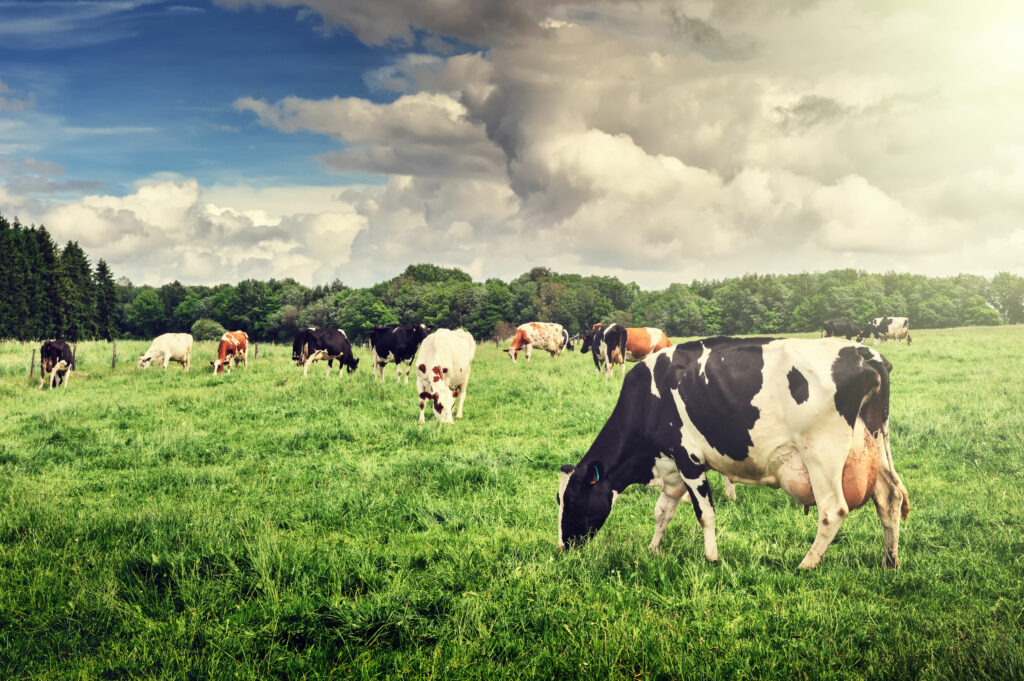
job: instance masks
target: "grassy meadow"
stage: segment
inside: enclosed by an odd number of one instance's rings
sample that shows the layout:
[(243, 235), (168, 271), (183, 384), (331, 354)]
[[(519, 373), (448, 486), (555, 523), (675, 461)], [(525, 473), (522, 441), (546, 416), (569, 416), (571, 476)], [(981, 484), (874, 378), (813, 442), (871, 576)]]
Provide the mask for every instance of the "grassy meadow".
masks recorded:
[(260, 344), (260, 358), (222, 378), (210, 373), (213, 343), (196, 343), (192, 372), (134, 369), (148, 342), (118, 342), (119, 366), (111, 371), (109, 343), (82, 343), (69, 388), (43, 391), (27, 375), (33, 344), (0, 343), (0, 679), (266, 678), (909, 679), (1024, 679), (1024, 328), (913, 331), (914, 345), (882, 348), (894, 365), (891, 423), (896, 467), (910, 492), (911, 516), (902, 526), (900, 571), (881, 570), (882, 531), (872, 504), (851, 513), (818, 570), (806, 574), (796, 568), (815, 535), (815, 518), (778, 490), (737, 485), (738, 501), (725, 498), (718, 475), (710, 476), (717, 508), (720, 563), (705, 563), (701, 531), (688, 507), (681, 506), (658, 556), (647, 551), (657, 490), (635, 486), (623, 494), (597, 539), (578, 552), (555, 551), (557, 469), (580, 458), (612, 410), (622, 378), (596, 378), (590, 357), (574, 352), (553, 360), (543, 352), (515, 365), (492, 344), (479, 346), (461, 422), (419, 424), (414, 386), (395, 384), (393, 364), (383, 385), (372, 383), (366, 349), (356, 374), (325, 377), (321, 362), (304, 379), (284, 346)]

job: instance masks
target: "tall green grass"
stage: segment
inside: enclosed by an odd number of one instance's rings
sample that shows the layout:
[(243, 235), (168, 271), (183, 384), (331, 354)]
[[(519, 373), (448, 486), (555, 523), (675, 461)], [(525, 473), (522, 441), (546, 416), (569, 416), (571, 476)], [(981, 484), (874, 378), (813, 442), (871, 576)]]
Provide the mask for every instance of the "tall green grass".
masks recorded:
[(622, 380), (597, 378), (589, 357), (578, 353), (514, 364), (491, 344), (478, 349), (463, 418), (454, 425), (420, 424), (414, 386), (372, 382), (365, 351), (357, 374), (325, 377), (322, 362), (304, 380), (287, 347), (260, 344), (260, 358), (224, 377), (210, 373), (213, 343), (197, 343), (191, 371), (133, 368), (148, 343), (118, 342), (119, 366), (111, 371), (108, 343), (79, 344), (79, 369), (66, 389), (40, 391), (27, 375), (32, 346), (0, 342), (0, 674), (1, 678), (579, 678), (1024, 679), (1024, 331), (1019, 327), (914, 332), (914, 345), (882, 348), (893, 363), (892, 431), (896, 465), (911, 494), (912, 513), (901, 534), (901, 571), (881, 570), (881, 527), (870, 505), (850, 514), (818, 570), (805, 574), (796, 567), (815, 535), (815, 518), (779, 491), (739, 485), (737, 502), (727, 500), (715, 475), (720, 563), (705, 563), (700, 530), (688, 509), (680, 508), (658, 556), (648, 554), (656, 490), (636, 487), (624, 493), (598, 537), (581, 551), (556, 552), (556, 469), (581, 457), (612, 409)]

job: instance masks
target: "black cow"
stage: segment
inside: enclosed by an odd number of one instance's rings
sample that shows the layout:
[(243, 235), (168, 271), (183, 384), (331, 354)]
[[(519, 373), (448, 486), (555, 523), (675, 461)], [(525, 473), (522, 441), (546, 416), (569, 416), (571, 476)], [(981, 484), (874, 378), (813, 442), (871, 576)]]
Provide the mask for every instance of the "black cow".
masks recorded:
[(619, 363), (622, 367), (622, 373), (625, 374), (625, 362), (628, 333), (626, 328), (618, 324), (606, 325), (602, 324), (595, 324), (591, 331), (584, 336), (581, 345), (581, 354), (591, 350), (597, 375), (601, 376), (603, 364), (606, 379), (612, 375), (614, 365)]
[(44, 389), (48, 374), (51, 389), (59, 384), (66, 388), (70, 377), (70, 372), (75, 369), (74, 355), (70, 346), (63, 340), (47, 340), (42, 344), (40, 352), (40, 389)]
[(395, 362), (397, 370), (397, 380), (402, 381), (402, 362), (406, 363), (405, 374), (405, 383), (407, 383), (410, 369), (417, 350), (429, 331), (428, 327), (422, 323), (411, 326), (387, 325), (374, 327), (370, 333), (372, 370), (375, 379), (379, 368), (381, 383), (384, 379), (384, 367), (389, 362)]
[(898, 567), (898, 540), (900, 521), (909, 515), (908, 494), (894, 467), (888, 432), (890, 363), (876, 351), (856, 343), (816, 339), (727, 338), (719, 337), (678, 344), (672, 350), (651, 355), (627, 374), (614, 411), (579, 464), (563, 466), (559, 488), (559, 547), (584, 545), (603, 525), (618, 494), (631, 484), (658, 484), (662, 490), (654, 512), (656, 527), (649, 549), (656, 551), (684, 493), (688, 492), (704, 536), (705, 557), (710, 561), (718, 560), (714, 509), (706, 474), (708, 468), (728, 475), (735, 481), (781, 488), (806, 507), (818, 505), (818, 535), (800, 567), (814, 568), (836, 535), (848, 511), (873, 499), (884, 530), (884, 565)]
[(842, 336), (849, 340), (853, 338), (859, 334), (860, 330), (852, 320), (842, 318), (823, 320), (823, 337), (837, 337)]
[(339, 360), (339, 376), (342, 376), (342, 369), (347, 367), (348, 374), (354, 372), (357, 368), (359, 360), (354, 358), (350, 343), (344, 331), (337, 329), (316, 329), (310, 328), (299, 331), (293, 342), (293, 359), (297, 365), (304, 367), (303, 376), (307, 375), (309, 366), (314, 362), (323, 359), (328, 360), (327, 375), (331, 372), (333, 360)]

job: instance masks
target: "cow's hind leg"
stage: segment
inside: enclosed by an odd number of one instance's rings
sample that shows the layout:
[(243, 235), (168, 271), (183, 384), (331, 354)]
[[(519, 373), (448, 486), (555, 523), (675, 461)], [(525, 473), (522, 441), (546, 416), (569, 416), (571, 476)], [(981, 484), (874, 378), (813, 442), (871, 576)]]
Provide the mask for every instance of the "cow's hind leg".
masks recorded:
[(463, 412), (463, 403), (466, 396), (470, 374), (469, 370), (467, 368), (466, 376), (459, 390), (459, 401), (456, 416), (456, 418), (462, 418)]
[(898, 550), (900, 522), (908, 517), (910, 508), (908, 492), (894, 469), (886, 431), (883, 437), (884, 444), (883, 459), (873, 491), (872, 497), (883, 528), (884, 553), (882, 567), (899, 568)]
[(822, 452), (805, 452), (805, 463), (813, 497), (818, 509), (818, 525), (816, 537), (810, 549), (800, 564), (801, 569), (811, 569), (816, 567), (838, 532), (849, 509), (843, 491), (842, 478), (843, 470), (848, 454), (849, 440), (843, 443), (842, 451), (831, 450)]

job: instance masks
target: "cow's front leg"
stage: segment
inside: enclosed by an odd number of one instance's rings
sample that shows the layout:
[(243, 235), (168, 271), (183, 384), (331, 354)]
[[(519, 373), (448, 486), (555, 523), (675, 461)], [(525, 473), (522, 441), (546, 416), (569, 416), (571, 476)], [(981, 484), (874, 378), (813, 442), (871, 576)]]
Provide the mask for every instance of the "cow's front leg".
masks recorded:
[(532, 344), (528, 344), (524, 347), (526, 347), (526, 360), (529, 362), (531, 356), (532, 350)]
[(663, 487), (662, 491), (656, 504), (654, 512), (655, 529), (654, 534), (649, 546), (649, 550), (655, 553), (659, 551), (661, 546), (664, 535), (668, 526), (675, 514), (680, 500), (680, 496), (684, 491), (684, 489), (672, 490), (675, 494), (669, 492)]
[(711, 489), (707, 481), (703, 466), (688, 461), (685, 470), (681, 469), (683, 480), (689, 494), (698, 522), (702, 526), (704, 537), (705, 557), (710, 562), (715, 562), (719, 558), (715, 528), (716, 515), (713, 505)]

